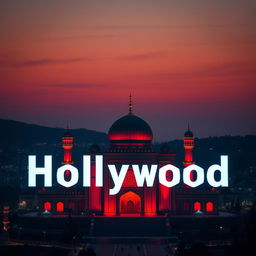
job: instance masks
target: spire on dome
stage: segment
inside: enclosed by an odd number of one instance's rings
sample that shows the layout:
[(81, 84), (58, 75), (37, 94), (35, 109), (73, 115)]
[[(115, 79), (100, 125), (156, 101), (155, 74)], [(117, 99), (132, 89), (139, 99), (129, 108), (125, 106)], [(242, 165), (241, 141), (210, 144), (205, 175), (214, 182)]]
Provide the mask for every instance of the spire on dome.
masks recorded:
[(132, 107), (132, 97), (130, 92), (129, 101), (129, 110), (128, 114), (130, 115), (134, 114), (132, 112), (133, 105)]

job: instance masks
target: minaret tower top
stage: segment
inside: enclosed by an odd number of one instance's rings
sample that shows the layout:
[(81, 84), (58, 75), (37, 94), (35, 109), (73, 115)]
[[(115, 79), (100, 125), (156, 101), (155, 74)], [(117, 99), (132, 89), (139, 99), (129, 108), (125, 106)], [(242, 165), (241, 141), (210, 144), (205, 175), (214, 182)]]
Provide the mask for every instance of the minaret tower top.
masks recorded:
[(62, 147), (64, 151), (64, 158), (62, 164), (73, 164), (72, 157), (72, 153), (71, 153), (73, 146), (73, 137), (68, 128), (67, 130), (63, 136), (62, 139)]
[(184, 144), (185, 154), (184, 161), (183, 163), (185, 167), (195, 163), (193, 160), (193, 156), (194, 142), (194, 137), (192, 131), (191, 132), (190, 128), (188, 124), (188, 130), (185, 132), (183, 142), (184, 140)]

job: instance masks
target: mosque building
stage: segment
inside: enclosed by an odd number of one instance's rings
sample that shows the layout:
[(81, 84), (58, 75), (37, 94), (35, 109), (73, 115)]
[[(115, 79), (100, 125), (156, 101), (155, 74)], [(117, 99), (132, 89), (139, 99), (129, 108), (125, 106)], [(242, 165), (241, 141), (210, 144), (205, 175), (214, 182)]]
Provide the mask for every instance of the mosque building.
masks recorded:
[[(122, 164), (139, 164), (156, 164), (160, 167), (167, 164), (175, 165), (176, 154), (166, 145), (162, 146), (157, 152), (152, 145), (153, 135), (151, 128), (147, 122), (133, 113), (132, 104), (130, 99), (128, 114), (120, 118), (112, 124), (108, 132), (108, 138), (109, 142), (108, 149), (102, 152), (100, 147), (96, 145), (91, 146), (87, 155), (91, 155), (91, 186), (78, 191), (71, 188), (64, 188), (57, 190), (41, 190), (38, 195), (38, 204), (41, 211), (48, 211), (54, 214), (64, 214), (68, 212), (74, 214), (91, 214), (103, 216), (159, 216), (167, 214), (172, 215), (191, 215), (198, 213), (209, 215), (218, 215), (218, 192), (214, 189), (205, 187), (192, 188), (185, 185), (169, 188), (159, 183), (156, 178), (153, 187), (138, 187), (135, 178), (132, 166), (128, 170), (124, 182), (118, 194), (110, 196), (109, 191), (114, 185), (109, 171), (106, 171), (108, 164), (115, 164), (118, 171)], [(194, 136), (189, 127), (184, 136), (184, 167), (194, 164), (193, 152), (194, 146)], [(64, 153), (64, 158), (62, 164), (73, 164), (72, 156), (73, 140), (73, 136), (68, 130), (62, 138), (62, 145)], [(104, 187), (96, 187), (95, 182), (95, 164), (94, 159), (97, 154), (103, 155), (104, 160), (103, 167), (104, 173), (103, 175)], [(65, 171), (65, 179), (70, 179), (70, 170)], [(167, 177), (167, 180), (171, 180), (170, 173)], [(194, 179), (193, 174), (190, 179)]]

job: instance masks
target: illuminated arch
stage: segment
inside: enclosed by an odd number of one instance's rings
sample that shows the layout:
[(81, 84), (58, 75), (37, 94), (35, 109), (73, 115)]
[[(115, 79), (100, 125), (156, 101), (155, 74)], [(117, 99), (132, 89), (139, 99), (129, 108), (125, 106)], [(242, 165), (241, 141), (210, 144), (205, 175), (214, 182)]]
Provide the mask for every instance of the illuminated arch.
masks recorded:
[(120, 197), (120, 213), (123, 214), (140, 214), (141, 210), (141, 197), (137, 194), (131, 191), (128, 192), (124, 194)]
[(206, 212), (213, 212), (214, 208), (214, 206), (213, 202), (210, 202), (210, 201), (206, 203)]
[(51, 203), (49, 202), (45, 202), (44, 205), (44, 211), (51, 211), (52, 207)]
[(62, 202), (58, 202), (56, 205), (57, 212), (63, 212), (64, 210), (64, 203)]
[(195, 202), (194, 205), (194, 211), (201, 211), (201, 203), (199, 202)]

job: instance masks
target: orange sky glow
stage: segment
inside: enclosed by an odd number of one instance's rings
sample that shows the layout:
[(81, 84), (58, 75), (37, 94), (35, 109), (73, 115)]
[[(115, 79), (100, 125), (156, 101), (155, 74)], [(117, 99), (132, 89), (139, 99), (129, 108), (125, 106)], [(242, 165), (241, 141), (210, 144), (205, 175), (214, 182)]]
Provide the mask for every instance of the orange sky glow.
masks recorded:
[(107, 132), (111, 124), (119, 117), (127, 113), (129, 94), (133, 95), (134, 113), (146, 120), (151, 125), (156, 141), (182, 138), (188, 122), (197, 137), (211, 136), (255, 134), (256, 128), (255, 116), (256, 74), (256, 2), (251, 0), (217, 1), (194, 0), (188, 1), (147, 0), (135, 1), (106, 0), (76, 1), (59, 0), (53, 1), (16, 1), (1, 1), (0, 6), (1, 25), (0, 30), (0, 118), (10, 119), (55, 127), (65, 127), (68, 121), (72, 128), (86, 128)]

